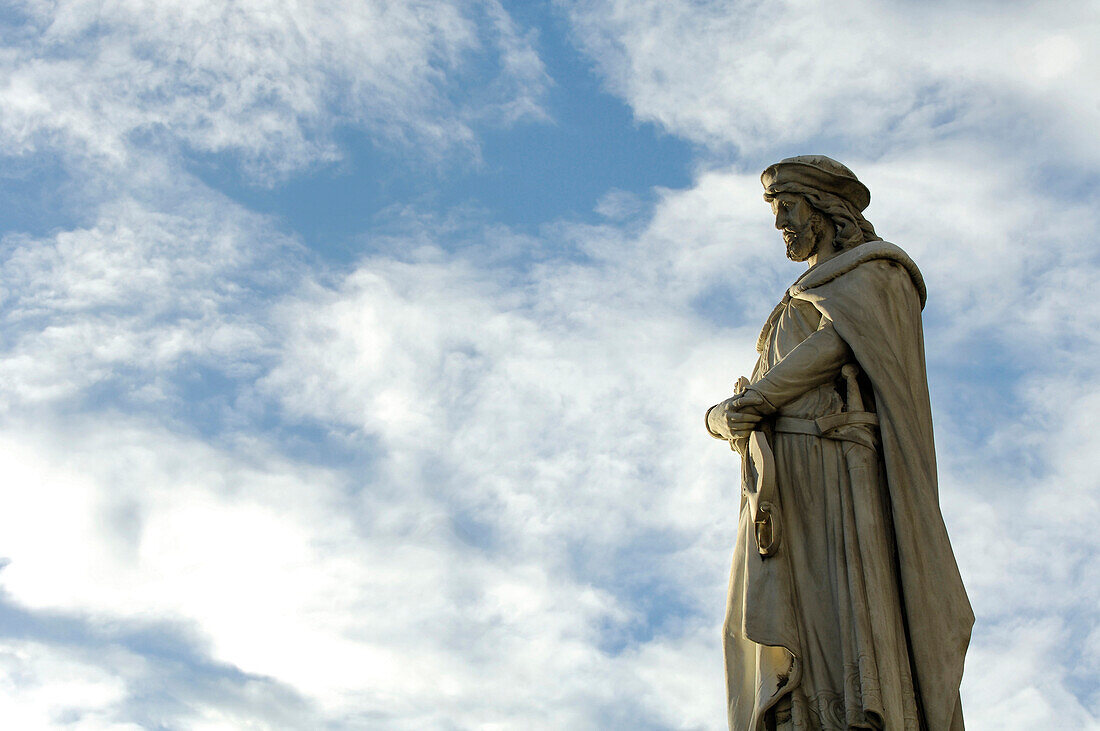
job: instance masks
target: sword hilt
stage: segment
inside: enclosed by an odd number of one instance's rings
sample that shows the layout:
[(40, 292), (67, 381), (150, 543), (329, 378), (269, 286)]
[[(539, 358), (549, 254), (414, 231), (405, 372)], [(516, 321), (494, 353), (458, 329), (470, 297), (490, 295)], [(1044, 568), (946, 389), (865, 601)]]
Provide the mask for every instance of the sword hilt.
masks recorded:
[(844, 365), (840, 371), (846, 380), (847, 393), (848, 412), (860, 412), (864, 411), (864, 407), (858, 381), (859, 369), (857, 365), (850, 363)]

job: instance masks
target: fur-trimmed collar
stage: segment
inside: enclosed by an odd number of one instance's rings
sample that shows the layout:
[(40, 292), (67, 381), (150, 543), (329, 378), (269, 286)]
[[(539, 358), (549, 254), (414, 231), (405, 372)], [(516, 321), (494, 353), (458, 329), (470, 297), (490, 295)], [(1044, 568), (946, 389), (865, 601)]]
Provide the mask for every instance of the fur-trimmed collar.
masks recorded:
[(859, 245), (805, 272), (786, 292), (782, 300), (773, 310), (767, 319), (757, 340), (756, 347), (757, 352), (763, 352), (766, 341), (776, 320), (780, 317), (790, 299), (812, 289), (827, 283), (869, 261), (883, 259), (895, 262), (904, 267), (909, 274), (917, 291), (922, 310), (925, 304), (927, 293), (923, 277), (915, 263), (900, 247), (885, 241), (877, 240)]
[(901, 248), (889, 242), (879, 240), (862, 244), (846, 251), (807, 271), (788, 290), (788, 296), (793, 297), (831, 281), (868, 261), (883, 259), (900, 264), (909, 274), (918, 293), (922, 310), (926, 302), (927, 292), (923, 277), (917, 266)]

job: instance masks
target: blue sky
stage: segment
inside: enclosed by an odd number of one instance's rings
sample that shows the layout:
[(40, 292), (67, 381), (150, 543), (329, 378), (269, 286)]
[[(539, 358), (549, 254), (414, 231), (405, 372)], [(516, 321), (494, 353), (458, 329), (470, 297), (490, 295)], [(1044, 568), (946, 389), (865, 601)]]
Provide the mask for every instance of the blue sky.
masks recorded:
[(1096, 4), (956, 3), (424, 0), (15, 2), (0, 14), (0, 492), (0, 715), (16, 728), (721, 729), (724, 722), (719, 634), (737, 515), (737, 459), (703, 433), (700, 415), (752, 367), (757, 329), (800, 266), (785, 261), (757, 180), (762, 167), (790, 154), (825, 153), (847, 163), (873, 191), (869, 220), (920, 264), (930, 289), (925, 328), (945, 518), (978, 619), (962, 688), (968, 723), (974, 729), (1100, 728), (1100, 516), (1096, 309), (1100, 88)]

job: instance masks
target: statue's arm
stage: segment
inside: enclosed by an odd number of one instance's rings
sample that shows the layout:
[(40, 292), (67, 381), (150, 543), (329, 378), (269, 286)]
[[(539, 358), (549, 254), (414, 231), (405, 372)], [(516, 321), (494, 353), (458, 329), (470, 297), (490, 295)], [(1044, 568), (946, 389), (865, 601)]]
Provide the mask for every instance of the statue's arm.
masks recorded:
[(746, 390), (708, 409), (706, 416), (706, 427), (709, 434), (716, 438), (734, 441), (748, 436), (757, 426), (762, 417), (772, 414), (807, 391), (835, 380), (839, 375), (842, 367), (853, 359), (850, 348), (836, 332), (829, 320), (823, 319), (821, 327), (768, 370), (764, 376), (748, 386)]
[(823, 320), (822, 326), (797, 346), (780, 361), (769, 369), (764, 376), (750, 385), (749, 389), (758, 393), (765, 401), (764, 412), (775, 411), (806, 392), (836, 379), (843, 365), (851, 361), (853, 356), (849, 347), (836, 332), (829, 320)]

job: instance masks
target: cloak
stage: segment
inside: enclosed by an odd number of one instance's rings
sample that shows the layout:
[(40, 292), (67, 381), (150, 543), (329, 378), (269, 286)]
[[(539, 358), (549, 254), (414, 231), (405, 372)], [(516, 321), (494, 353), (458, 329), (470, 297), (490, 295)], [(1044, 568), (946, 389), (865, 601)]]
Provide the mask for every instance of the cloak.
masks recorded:
[[(915, 264), (898, 246), (882, 241), (871, 241), (848, 250), (809, 271), (788, 289), (787, 296), (809, 302), (831, 321), (838, 335), (846, 342), (872, 388), (879, 425), (886, 488), (896, 544), (899, 591), (910, 644), (911, 664), (925, 726), (932, 731), (963, 729), (959, 689), (974, 616), (966, 594), (940, 510), (932, 422), (927, 382), (921, 314), (927, 296), (923, 278)], [(746, 602), (745, 628), (755, 624), (751, 602)], [(748, 596), (755, 593), (751, 586), (745, 587)], [(750, 630), (748, 640), (758, 641)]]

